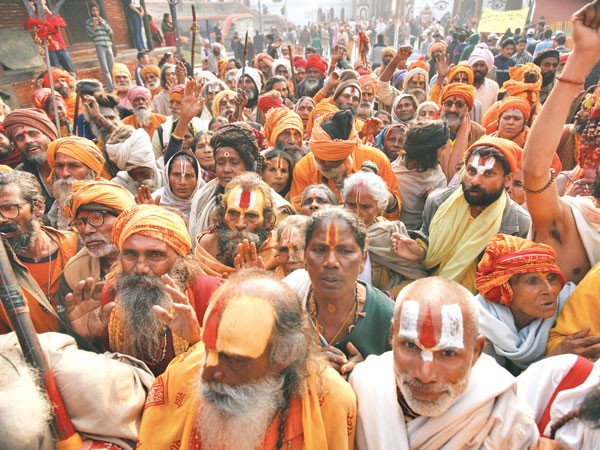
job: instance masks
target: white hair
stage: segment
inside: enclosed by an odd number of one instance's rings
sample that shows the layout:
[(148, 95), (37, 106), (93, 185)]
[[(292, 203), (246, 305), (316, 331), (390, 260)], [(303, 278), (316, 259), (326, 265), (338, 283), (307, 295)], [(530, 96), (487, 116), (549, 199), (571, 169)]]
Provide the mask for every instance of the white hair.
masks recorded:
[(374, 173), (361, 170), (353, 174), (344, 181), (344, 185), (341, 194), (343, 203), (345, 201), (347, 196), (352, 189), (358, 186), (363, 186), (376, 200), (378, 209), (383, 210), (387, 207), (389, 196), (389, 192), (386, 184), (382, 178)]

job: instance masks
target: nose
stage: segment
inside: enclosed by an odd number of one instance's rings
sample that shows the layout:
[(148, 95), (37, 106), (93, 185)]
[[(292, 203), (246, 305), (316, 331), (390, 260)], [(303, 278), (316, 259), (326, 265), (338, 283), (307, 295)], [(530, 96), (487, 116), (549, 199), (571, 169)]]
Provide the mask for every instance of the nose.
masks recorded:
[(144, 257), (140, 256), (136, 262), (133, 269), (133, 273), (136, 274), (148, 275), (151, 274), (151, 269), (149, 265), (147, 263)]
[(436, 381), (434, 367), (434, 361), (423, 361), (416, 366), (416, 371), (415, 378), (422, 382), (426, 384), (431, 383)]
[(242, 214), (241, 213), (237, 220), (235, 226), (237, 230), (242, 230), (246, 228), (246, 224), (244, 215)]
[(219, 367), (219, 360), (218, 353), (213, 350), (207, 350), (206, 358), (203, 366), (202, 375), (203, 380), (209, 382), (213, 381), (218, 382), (222, 382), (224, 377), (224, 373)]
[(480, 186), (481, 184), (481, 175), (478, 173), (472, 177), (471, 182), (472, 185)]
[(293, 145), (298, 145), (300, 142), (300, 136), (296, 134), (292, 134), (292, 135), (290, 138), (289, 143)]
[(83, 231), (80, 233), (83, 235), (89, 235), (93, 234), (96, 230), (92, 225), (87, 222), (84, 227)]
[(319, 210), (320, 208), (320, 206), (316, 200), (313, 200), (310, 205), (309, 208), (312, 212)]
[(334, 249), (329, 249), (327, 252), (325, 261), (324, 265), (327, 267), (335, 267), (339, 264), (338, 263)]

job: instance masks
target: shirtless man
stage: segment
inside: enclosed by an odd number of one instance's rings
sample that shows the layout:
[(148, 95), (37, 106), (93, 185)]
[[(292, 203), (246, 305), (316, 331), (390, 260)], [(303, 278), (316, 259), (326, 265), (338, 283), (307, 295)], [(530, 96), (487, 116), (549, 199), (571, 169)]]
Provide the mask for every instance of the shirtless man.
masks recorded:
[(583, 87), (586, 76), (600, 57), (600, 0), (595, 0), (572, 15), (574, 48), (561, 75), (556, 78), (557, 83), (532, 127), (524, 150), (523, 167), (526, 201), (532, 221), (532, 240), (552, 245), (557, 253), (557, 263), (569, 281), (579, 283), (591, 267), (600, 260), (600, 233), (598, 233), (598, 224), (584, 218), (590, 216), (590, 212), (597, 217), (600, 212), (600, 198), (584, 197), (559, 197), (554, 178), (550, 173), (551, 161), (560, 140), (563, 127), (573, 99)]

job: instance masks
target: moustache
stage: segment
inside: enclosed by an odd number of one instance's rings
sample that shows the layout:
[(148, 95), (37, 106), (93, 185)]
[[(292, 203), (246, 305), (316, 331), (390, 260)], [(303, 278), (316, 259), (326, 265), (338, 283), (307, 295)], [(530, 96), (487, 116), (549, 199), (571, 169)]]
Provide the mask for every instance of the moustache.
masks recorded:
[(18, 231), (19, 229), (17, 224), (13, 223), (5, 223), (1, 225), (0, 226), (0, 233), (13, 233)]
[(463, 187), (463, 192), (471, 193), (472, 192), (483, 194), (486, 192), (480, 187), (476, 186), (469, 186), (464, 188)]

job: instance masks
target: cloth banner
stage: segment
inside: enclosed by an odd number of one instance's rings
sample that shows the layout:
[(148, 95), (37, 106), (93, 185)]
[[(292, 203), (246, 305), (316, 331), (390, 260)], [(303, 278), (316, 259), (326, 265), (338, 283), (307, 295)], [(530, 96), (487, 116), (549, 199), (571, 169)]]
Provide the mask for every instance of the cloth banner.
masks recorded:
[(498, 11), (487, 8), (483, 11), (477, 30), (478, 32), (495, 33), (504, 33), (509, 28), (514, 31), (517, 28), (524, 29), (529, 11), (529, 8), (519, 10), (505, 11)]

